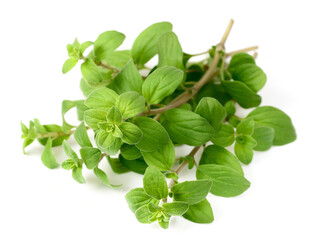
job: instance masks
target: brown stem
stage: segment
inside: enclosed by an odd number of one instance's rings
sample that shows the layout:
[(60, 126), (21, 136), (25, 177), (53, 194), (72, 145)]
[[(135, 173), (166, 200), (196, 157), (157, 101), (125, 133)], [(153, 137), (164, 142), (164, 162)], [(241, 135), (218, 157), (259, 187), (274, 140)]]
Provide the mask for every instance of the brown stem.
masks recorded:
[(160, 114), (165, 112), (169, 109), (176, 108), (180, 106), (188, 101), (194, 96), (195, 96), (200, 89), (209, 81), (212, 79), (215, 74), (217, 69), (217, 65), (220, 59), (220, 52), (226, 49), (225, 48), (224, 46), (227, 38), (231, 30), (234, 21), (230, 20), (229, 24), (220, 42), (217, 44), (214, 58), (211, 64), (205, 73), (199, 81), (195, 83), (195, 84), (191, 89), (184, 92), (174, 99), (171, 103), (164, 107), (163, 108), (153, 109), (147, 112), (140, 114), (145, 116), (147, 115), (151, 115)]
[(238, 53), (245, 53), (251, 51), (257, 50), (258, 48), (258, 46), (253, 46), (251, 47), (246, 48), (242, 49), (241, 49), (227, 53), (226, 56), (226, 57), (230, 57)]

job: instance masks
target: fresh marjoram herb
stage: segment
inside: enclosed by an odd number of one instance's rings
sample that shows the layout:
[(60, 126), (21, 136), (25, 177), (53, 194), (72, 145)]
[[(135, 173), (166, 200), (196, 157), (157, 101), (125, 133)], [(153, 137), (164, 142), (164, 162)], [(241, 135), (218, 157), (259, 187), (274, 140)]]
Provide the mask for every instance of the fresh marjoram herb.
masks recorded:
[[(124, 40), (126, 35), (116, 31), (108, 31), (99, 35), (95, 42), (88, 41), (81, 44), (77, 39), (66, 47), (69, 57), (63, 65), (62, 72), (67, 74), (80, 60), (82, 77), (79, 85), (86, 99), (76, 101), (66, 100), (62, 101), (62, 125), (50, 124), (43, 125), (35, 118), (28, 126), (21, 124), (24, 149), (36, 139), (45, 146), (41, 158), (44, 165), (51, 169), (59, 167), (51, 148), (61, 145), (67, 157), (61, 167), (72, 172), (72, 176), (78, 183), (86, 183), (81, 171), (84, 166), (89, 169), (108, 187), (117, 188), (122, 186), (112, 184), (103, 170), (99, 168), (99, 163), (107, 159), (113, 171), (119, 175), (131, 171), (143, 175), (143, 187), (133, 189), (125, 195), (130, 209), (140, 223), (151, 223), (157, 221), (162, 228), (168, 228), (170, 219), (174, 216), (179, 216), (196, 223), (211, 223), (214, 219), (211, 205), (206, 198), (208, 193), (224, 197), (232, 197), (240, 195), (250, 187), (250, 183), (244, 176), (242, 165), (251, 163), (254, 151), (265, 151), (276, 145), (288, 144), (296, 139), (296, 134), (290, 118), (283, 111), (271, 106), (260, 106), (261, 98), (257, 92), (262, 89), (266, 82), (266, 74), (256, 65), (255, 57), (245, 53), (258, 48), (252, 47), (228, 53), (225, 49), (224, 45), (233, 24), (231, 20), (220, 42), (203, 53), (192, 55), (183, 51), (176, 35), (172, 30), (172, 24), (165, 22), (156, 23), (147, 28), (138, 36), (130, 50), (117, 50)], [(196, 180), (179, 182), (179, 174), (186, 166), (190, 169), (196, 168)], [(77, 127), (69, 124), (64, 117), (65, 113), (76, 106), (80, 123)], [(194, 146), (191, 152), (184, 157), (175, 157), (175, 146), (184, 145)], [(245, 109), (254, 108), (245, 118), (237, 117), (235, 103)], [(72, 134), (81, 148), (78, 155), (66, 141)], [(151, 69), (144, 65), (157, 54), (159, 63)], [(95, 144), (91, 142), (86, 131), (94, 131)], [(205, 60), (195, 62), (191, 61), (192, 57), (203, 55)], [(193, 156), (199, 151), (203, 151), (199, 164)], [(234, 154), (225, 148), (234, 145)], [(88, 47), (92, 48), (85, 57), (84, 53)], [(119, 153), (118, 157), (110, 157)]]

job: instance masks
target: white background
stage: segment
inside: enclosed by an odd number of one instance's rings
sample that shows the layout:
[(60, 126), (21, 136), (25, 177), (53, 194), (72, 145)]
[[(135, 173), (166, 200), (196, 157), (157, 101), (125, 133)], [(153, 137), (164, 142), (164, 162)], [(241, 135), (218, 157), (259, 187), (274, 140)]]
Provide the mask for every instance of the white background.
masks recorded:
[[(320, 239), (321, 192), (320, 121), (320, 46), (321, 42), (320, 31), (321, 20), (318, 1), (177, 1), (79, 1), (9, 1), (0, 2), (0, 32), (1, 120), (0, 215), (0, 239), (139, 239), (197, 239)], [(21, 154), (20, 121), (26, 122), (36, 117), (43, 123), (61, 123), (60, 108), (63, 99), (82, 99), (78, 85), (80, 77), (79, 65), (65, 76), (61, 72), (62, 65), (67, 56), (66, 45), (78, 37), (79, 41), (95, 40), (99, 33), (109, 30), (118, 30), (127, 36), (122, 48), (130, 48), (136, 36), (146, 27), (158, 21), (171, 21), (185, 52), (196, 53), (204, 51), (219, 41), (230, 18), (236, 21), (226, 45), (228, 51), (259, 44), (260, 48), (257, 62), (267, 74), (268, 82), (262, 91), (263, 105), (276, 106), (290, 115), (297, 130), (298, 138), (296, 142), (282, 147), (275, 147), (268, 152), (256, 153), (252, 164), (244, 167), (245, 174), (252, 184), (248, 191), (236, 198), (209, 197), (213, 207), (215, 220), (212, 224), (205, 225), (195, 224), (178, 217), (172, 219), (169, 230), (162, 230), (155, 224), (147, 225), (139, 224), (128, 208), (124, 196), (129, 189), (142, 186), (142, 176), (134, 174), (115, 175), (106, 164), (101, 167), (107, 172), (112, 183), (124, 185), (121, 190), (113, 190), (103, 186), (90, 172), (84, 172), (88, 184), (80, 185), (73, 180), (70, 172), (61, 169), (50, 170), (43, 166), (40, 159), (42, 147), (37, 143), (29, 146), (27, 155)], [(194, 178), (194, 172), (186, 170), (182, 175), (182, 179)], [(55, 149), (59, 161), (65, 160), (64, 154)]]

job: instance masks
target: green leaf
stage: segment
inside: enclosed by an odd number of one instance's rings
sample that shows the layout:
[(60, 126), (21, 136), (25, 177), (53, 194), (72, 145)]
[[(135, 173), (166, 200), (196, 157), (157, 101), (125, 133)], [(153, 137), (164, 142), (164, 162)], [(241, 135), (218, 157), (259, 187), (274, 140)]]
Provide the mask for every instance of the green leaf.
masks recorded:
[(76, 167), (75, 164), (75, 163), (72, 159), (68, 159), (64, 161), (61, 166), (66, 170), (70, 170)]
[(98, 124), (100, 122), (105, 122), (107, 117), (107, 112), (102, 110), (96, 109), (89, 109), (84, 112), (84, 119), (87, 125), (93, 129), (95, 130), (99, 129)]
[(80, 163), (80, 161), (77, 155), (72, 149), (68, 143), (64, 140), (62, 145), (63, 145), (64, 152), (66, 153), (67, 157), (73, 160), (76, 166), (78, 166)]
[(119, 155), (119, 158), (120, 162), (130, 170), (136, 173), (143, 174), (144, 174), (146, 169), (148, 166), (144, 160), (143, 158), (139, 158), (134, 160), (129, 160), (125, 159), (122, 155)]
[(52, 147), (52, 142), (51, 138), (49, 138), (45, 147), (42, 154), (41, 159), (44, 165), (50, 169), (53, 169), (59, 167), (59, 165), (56, 160), (53, 154), (51, 149)]
[(114, 142), (117, 138), (116, 138), (111, 134), (103, 130), (100, 130), (95, 137), (96, 143), (99, 148), (104, 150), (110, 147)]
[(198, 203), (205, 199), (212, 186), (212, 181), (208, 180), (199, 180), (195, 181), (187, 181), (174, 185), (171, 189), (172, 194), (173, 192), (173, 198), (177, 201), (181, 201), (186, 202), (191, 205)]
[(252, 136), (255, 140), (256, 140), (257, 144), (253, 149), (257, 151), (265, 151), (271, 148), (273, 144), (274, 134), (274, 129), (270, 127), (259, 126), (254, 128), (254, 132)]
[(225, 103), (224, 107), (226, 111), (228, 117), (229, 116), (234, 115), (236, 111), (236, 108), (233, 100), (229, 100), (229, 101)]
[(112, 107), (114, 106), (118, 97), (118, 94), (112, 90), (108, 88), (104, 87), (96, 90), (91, 93), (86, 100), (85, 103), (86, 106), (92, 109), (99, 109), (107, 111)]
[(253, 156), (253, 149), (257, 144), (255, 139), (250, 136), (246, 135), (241, 135), (236, 137), (236, 142), (234, 147), (234, 151), (239, 160), (245, 164), (249, 164), (252, 160)]
[(82, 43), (79, 48), (81, 54), (83, 54), (87, 48), (94, 44), (94, 42), (89, 41), (85, 41), (87, 42)]
[(81, 66), (81, 70), (82, 76), (86, 79), (88, 84), (95, 86), (103, 86), (107, 85), (111, 82), (112, 76), (112, 71), (108, 69), (101, 67), (97, 66), (92, 59), (87, 58), (82, 64)]
[(77, 64), (79, 59), (75, 58), (72, 58), (72, 57), (68, 59), (64, 62), (62, 70), (63, 74), (67, 73), (68, 72)]
[(74, 137), (78, 144), (82, 147), (92, 147), (92, 145), (90, 141), (87, 133), (87, 129), (84, 123), (82, 122), (76, 129), (74, 135)]
[(119, 158), (112, 158), (109, 156), (107, 156), (108, 161), (113, 171), (114, 172), (118, 174), (126, 173), (130, 171), (127, 167), (120, 162)]
[(206, 164), (204, 165), (200, 165), (197, 170), (196, 175), (197, 179), (207, 179), (212, 180), (213, 184), (210, 192), (215, 195), (225, 197), (231, 197), (236, 196), (241, 194), (245, 191), (250, 187), (250, 183), (242, 174), (228, 166), (213, 164)]
[(158, 222), (161, 228), (162, 227), (164, 229), (168, 229), (169, 225), (169, 220), (163, 218), (159, 218), (161, 219), (158, 219)]
[(135, 213), (136, 210), (141, 207), (144, 206), (148, 205), (150, 203), (157, 205), (159, 204), (159, 201), (148, 196), (143, 188), (134, 188), (126, 194), (125, 198), (131, 211)]
[(107, 148), (102, 148), (103, 151), (109, 155), (114, 155), (118, 153), (123, 142), (122, 141), (120, 138), (115, 138), (115, 141)]
[(196, 96), (196, 102), (200, 101), (203, 97), (212, 97), (216, 99), (223, 105), (232, 99), (231, 95), (229, 94), (223, 86), (223, 84), (219, 84), (215, 83), (216, 84), (210, 83), (206, 84), (198, 91), (198, 92)]
[(133, 60), (130, 60), (119, 73), (118, 73), (113, 82), (114, 89), (120, 94), (130, 91), (135, 91), (141, 95), (142, 91), (143, 80), (134, 63)]
[(135, 215), (138, 221), (145, 224), (147, 223), (151, 223), (152, 221), (148, 220), (152, 218), (153, 214), (153, 213), (150, 212), (147, 205), (143, 205), (145, 206), (142, 206), (135, 211)]
[(128, 144), (136, 144), (141, 140), (142, 136), (143, 135), (141, 130), (135, 125), (131, 123), (127, 122), (124, 122), (119, 125), (119, 128), (123, 134), (122, 139), (122, 141)]
[(184, 72), (174, 67), (162, 67), (158, 68), (150, 74), (144, 82), (142, 88), (142, 92), (147, 102), (151, 104), (155, 104), (159, 103), (166, 97), (172, 94), (180, 84), (182, 81), (184, 76)]
[(235, 135), (234, 129), (231, 125), (223, 124), (219, 132), (216, 132), (213, 139), (211, 140), (213, 143), (222, 147), (226, 147), (231, 145), (234, 143), (235, 139), (234, 133)]
[(179, 143), (185, 144), (193, 146), (199, 146), (204, 144), (212, 139), (214, 135), (214, 128), (210, 125), (206, 119), (202, 117), (198, 114), (193, 112), (181, 109), (170, 109), (163, 114), (164, 117), (161, 122), (167, 131), (170, 137), (174, 142)]
[(108, 123), (112, 123), (118, 125), (122, 122), (122, 115), (120, 111), (117, 107), (114, 106), (110, 108), (107, 114), (107, 121)]
[(212, 208), (210, 204), (207, 199), (204, 199), (204, 200), (196, 204), (192, 205), (190, 205), (188, 211), (182, 216), (186, 219), (193, 222), (198, 223), (210, 223), (214, 221), (214, 218)]
[(109, 180), (105, 172), (100, 169), (97, 167), (95, 167), (93, 171), (94, 171), (94, 173), (97, 177), (98, 178), (104, 183), (104, 185), (108, 186), (112, 188), (117, 188), (123, 186), (121, 185), (116, 185), (110, 184)]
[(261, 101), (261, 97), (251, 90), (248, 86), (241, 82), (237, 81), (223, 81), (223, 85), (227, 92), (239, 103), (241, 107), (246, 108), (251, 108), (260, 105)]
[(246, 64), (251, 64), (255, 65), (256, 64), (254, 58), (250, 55), (246, 53), (238, 53), (233, 56), (229, 64), (228, 69), (230, 71), (231, 71), (235, 68), (241, 65)]
[(73, 168), (72, 172), (72, 176), (77, 182), (82, 184), (85, 183), (85, 179), (83, 178), (82, 171), (82, 166), (78, 166), (78, 167)]
[(91, 147), (85, 147), (87, 146), (80, 148), (80, 153), (81, 157), (85, 164), (88, 169), (93, 169), (98, 166), (99, 162), (101, 158), (101, 152), (99, 149)]
[(96, 89), (94, 86), (89, 85), (86, 79), (82, 78), (81, 79), (80, 84), (80, 88), (84, 96), (86, 97)]
[(94, 44), (94, 49), (95, 59), (98, 61), (104, 60), (107, 56), (113, 52), (121, 45), (125, 38), (125, 35), (119, 32), (115, 31), (107, 31), (99, 35)]
[(124, 119), (130, 118), (135, 116), (144, 111), (145, 109), (145, 101), (144, 97), (133, 91), (132, 91), (121, 94), (117, 99), (115, 105), (120, 111), (121, 112)]
[(205, 148), (202, 154), (199, 164), (202, 165), (209, 164), (213, 164), (222, 165), (230, 167), (236, 171), (243, 175), (244, 174), (241, 166), (237, 158), (229, 151), (222, 147), (215, 145), (210, 145)]
[(149, 166), (153, 166), (157, 168), (162, 171), (170, 170), (173, 165), (175, 161), (175, 150), (172, 141), (169, 141), (161, 147), (155, 151), (150, 152), (146, 152), (142, 151), (142, 156), (143, 154), (144, 159)]
[(128, 160), (134, 160), (142, 156), (141, 152), (140, 151), (135, 145), (131, 145), (124, 143), (121, 147), (120, 149), (122, 156)]
[(142, 65), (143, 65), (151, 59), (157, 52), (158, 51), (157, 46), (159, 38), (161, 35), (172, 30), (172, 24), (168, 22), (159, 22), (161, 23), (156, 23), (150, 26), (141, 33), (140, 34), (136, 39), (131, 49), (132, 57), (137, 64)]
[(158, 122), (153, 119), (146, 117), (139, 117), (134, 119), (134, 124), (138, 126), (141, 130), (143, 134), (142, 138), (136, 146), (141, 150), (146, 152), (150, 152), (155, 151), (161, 147), (169, 141), (169, 137), (168, 134), (162, 125)]
[(74, 127), (74, 126), (67, 123), (65, 119), (65, 115), (68, 111), (74, 107), (75, 107), (75, 103), (72, 101), (68, 100), (64, 100), (62, 103), (61, 111), (63, 120), (63, 127), (62, 125), (63, 131), (67, 132), (68, 131), (72, 128)]
[(165, 212), (170, 215), (176, 216), (180, 216), (186, 213), (189, 207), (189, 204), (185, 202), (177, 201), (169, 203), (164, 203), (162, 206)]
[(220, 104), (220, 102), (213, 98), (209, 97), (205, 97), (201, 99), (201, 100), (198, 104), (195, 110), (195, 114), (196, 113), (208, 120), (208, 122), (212, 125), (215, 130), (215, 133), (219, 131), (222, 125), (222, 123), (226, 116), (226, 112), (224, 107)]
[(166, 198), (168, 194), (168, 190), (167, 183), (164, 176), (157, 168), (150, 166), (146, 169), (143, 179), (143, 183), (144, 189), (147, 194), (155, 199), (159, 199), (158, 200)]
[(276, 108), (269, 106), (262, 106), (264, 107), (259, 107), (252, 111), (247, 117), (252, 117), (255, 122), (255, 127), (261, 126), (270, 127), (274, 129), (274, 134), (273, 145), (284, 145), (292, 142), (296, 140), (296, 133), (290, 117), (282, 111)]
[(171, 32), (167, 32), (160, 36), (158, 42), (158, 55), (159, 59), (158, 63), (158, 67), (169, 66), (171, 66), (184, 70), (183, 59), (183, 52), (181, 46), (177, 37), (175, 33)]
[(247, 135), (251, 136), (253, 134), (254, 128), (254, 120), (252, 118), (248, 118), (243, 120), (237, 125), (236, 133), (237, 131), (237, 134), (242, 135), (240, 134)]
[(249, 88), (255, 92), (257, 92), (264, 87), (264, 86), (266, 82), (266, 76), (262, 69), (257, 66), (254, 64), (248, 63), (250, 64), (244, 64), (237, 66), (232, 69), (229, 70), (231, 73), (234, 80), (242, 82), (248, 86)]
[(86, 101), (82, 100), (75, 100), (77, 101), (73, 101), (76, 106), (78, 118), (79, 121), (83, 121), (84, 119), (84, 112), (89, 109), (88, 108), (84, 103)]
[(105, 57), (103, 61), (107, 63), (107, 64), (115, 67), (119, 69), (122, 69), (128, 62), (131, 58), (131, 54), (130, 50), (119, 50), (121, 51), (117, 51), (113, 52)]

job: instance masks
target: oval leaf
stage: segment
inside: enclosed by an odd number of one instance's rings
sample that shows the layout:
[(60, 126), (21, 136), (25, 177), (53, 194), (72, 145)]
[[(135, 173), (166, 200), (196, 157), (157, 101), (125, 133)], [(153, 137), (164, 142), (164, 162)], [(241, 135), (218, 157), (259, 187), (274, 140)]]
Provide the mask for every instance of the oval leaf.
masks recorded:
[(143, 180), (143, 183), (144, 189), (148, 195), (158, 200), (162, 199), (167, 198), (168, 192), (167, 182), (166, 181), (164, 175), (156, 168), (151, 166), (146, 169)]

